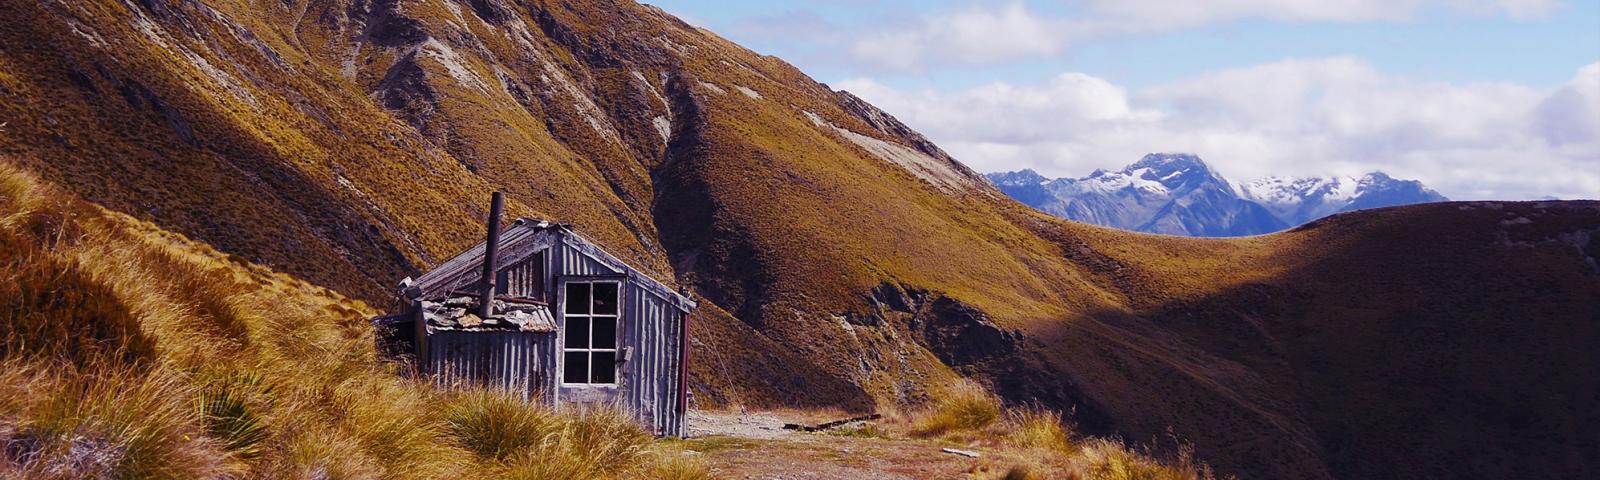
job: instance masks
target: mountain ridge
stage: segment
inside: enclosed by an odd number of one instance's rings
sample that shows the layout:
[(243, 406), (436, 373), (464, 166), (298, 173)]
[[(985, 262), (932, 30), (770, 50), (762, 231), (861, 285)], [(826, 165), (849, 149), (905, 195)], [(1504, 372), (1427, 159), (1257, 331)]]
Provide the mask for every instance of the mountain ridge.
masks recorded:
[(1265, 177), (1240, 185), (1241, 195), (1266, 207), (1287, 222), (1295, 225), (1302, 224), (1331, 214), (1378, 207), (1447, 201), (1447, 198), (1416, 180), (1395, 179), (1380, 171), (1375, 171), (1358, 176), (1304, 177)]
[[(410, 0), (252, 3), (214, 0), (0, 2), (0, 157), (82, 198), (377, 306), (392, 300), (394, 284), (481, 240), (488, 192), (506, 191), (508, 214), (567, 222), (624, 260), (703, 299), (695, 315), (691, 375), (695, 406), (915, 408), (960, 376), (980, 380), (1014, 403), (1073, 411), (1086, 431), (1149, 439), (1172, 431), (1222, 472), (1264, 477), (1453, 476), (1463, 464), (1488, 477), (1537, 460), (1554, 477), (1585, 471), (1586, 392), (1593, 392), (1594, 358), (1564, 354), (1594, 342), (1596, 207), (1593, 202), (1435, 204), (1339, 214), (1277, 235), (1218, 241), (1144, 235), (1059, 220), (1014, 202), (890, 115), (815, 81), (781, 59), (760, 55), (649, 7), (626, 1)], [(1520, 308), (1535, 313), (1514, 328), (1517, 350), (1478, 338), (1499, 338)], [(1172, 178), (1197, 192), (1221, 192), (1215, 178)], [(1392, 405), (1336, 402), (1344, 388), (1352, 395), (1399, 399)], [(1452, 394), (1435, 399), (1406, 389), (1432, 381)], [(1540, 382), (1547, 365), (1562, 365), (1560, 382)], [(1438, 245), (1420, 253), (1405, 251), (1420, 240)], [(1394, 419), (1423, 418), (1423, 429)]]
[(1225, 179), (1196, 155), (1176, 153), (1152, 153), (1118, 171), (1096, 170), (1085, 177), (1049, 179), (1030, 169), (986, 174), (985, 178), (1016, 200), (1061, 218), (1140, 232), (1209, 237), (1247, 236), (1278, 232), (1331, 214), (1362, 209), (1448, 200), (1416, 180), (1396, 180), (1381, 172), (1372, 172), (1360, 177), (1268, 177), (1241, 184)]

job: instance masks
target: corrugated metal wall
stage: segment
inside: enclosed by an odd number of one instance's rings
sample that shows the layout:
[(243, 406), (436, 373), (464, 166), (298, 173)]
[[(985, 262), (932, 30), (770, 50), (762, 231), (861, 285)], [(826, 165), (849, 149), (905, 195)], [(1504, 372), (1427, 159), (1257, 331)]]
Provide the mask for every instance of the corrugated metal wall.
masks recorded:
[(543, 287), (546, 283), (544, 273), (546, 269), (541, 256), (520, 261), (500, 270), (500, 276), (497, 280), (497, 285), (504, 285), (504, 293), (515, 296), (537, 299), (546, 299)]
[(555, 349), (555, 335), (546, 333), (520, 332), (476, 332), (438, 331), (430, 335), (428, 369), (437, 385), (448, 388), (473, 384), (482, 384), (522, 394), (525, 400), (534, 400), (534, 393), (543, 393), (539, 400), (552, 399), (556, 380), (551, 367)]
[(623, 364), (623, 381), (622, 402), (638, 410), (642, 421), (651, 426), (660, 434), (682, 436), (683, 419), (679, 413), (679, 347), (682, 336), (682, 313), (649, 291), (639, 288), (628, 288), (622, 293), (627, 297), (624, 302), (626, 322), (623, 328), (623, 345), (633, 348), (633, 358)]
[[(597, 258), (584, 250), (581, 240), (569, 239), (558, 243), (552, 250), (558, 250), (559, 264), (552, 267), (560, 275), (570, 277), (598, 277), (624, 275), (620, 302), (622, 306), (619, 348), (632, 348), (631, 358), (620, 365), (618, 401), (638, 415), (640, 420), (658, 434), (682, 436), (684, 423), (678, 408), (678, 365), (683, 313), (650, 289), (641, 287), (639, 275), (612, 258)], [(558, 332), (564, 331), (565, 319), (558, 312)], [(556, 372), (562, 371), (558, 354), (552, 359), (558, 363)], [(560, 286), (552, 281), (554, 288)]]
[[(574, 235), (563, 234), (545, 253), (540, 270), (546, 291), (537, 296), (552, 299), (558, 325), (557, 335), (514, 332), (438, 332), (430, 335), (429, 368), (442, 386), (478, 380), (525, 394), (542, 390), (546, 401), (562, 402), (559, 376), (562, 369), (559, 345), (565, 322), (558, 293), (564, 277), (612, 277), (623, 282), (618, 347), (633, 349), (629, 360), (620, 364), (617, 402), (637, 415), (642, 424), (660, 435), (683, 436), (684, 419), (680, 412), (679, 366), (684, 312), (678, 304), (688, 300), (668, 301), (661, 292), (669, 291)], [(506, 275), (510, 285), (531, 285), (528, 276), (536, 269), (532, 262), (513, 263)], [(450, 282), (471, 282), (471, 274), (463, 269), (459, 279)], [(507, 292), (527, 297), (530, 293)]]

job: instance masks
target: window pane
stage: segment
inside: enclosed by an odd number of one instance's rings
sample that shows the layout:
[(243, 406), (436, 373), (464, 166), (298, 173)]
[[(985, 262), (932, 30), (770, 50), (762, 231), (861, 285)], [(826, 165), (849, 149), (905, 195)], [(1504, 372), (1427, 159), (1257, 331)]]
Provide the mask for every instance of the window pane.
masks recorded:
[(565, 348), (573, 348), (584, 349), (589, 348), (590, 336), (590, 319), (586, 317), (577, 317), (570, 316), (566, 318), (564, 333), (565, 338), (564, 343)]
[(568, 283), (566, 291), (566, 304), (565, 311), (569, 314), (588, 314), (590, 306), (590, 291), (591, 285), (586, 283)]
[(564, 366), (563, 383), (586, 383), (589, 360), (587, 352), (567, 352), (564, 356)]
[(615, 349), (617, 342), (616, 323), (616, 318), (602, 318), (592, 318), (593, 328), (592, 348), (603, 349)]
[(616, 383), (615, 360), (615, 352), (594, 352), (590, 383), (607, 384), (611, 384)]
[(596, 283), (593, 287), (593, 308), (595, 314), (615, 315), (617, 312), (619, 284), (613, 283)]

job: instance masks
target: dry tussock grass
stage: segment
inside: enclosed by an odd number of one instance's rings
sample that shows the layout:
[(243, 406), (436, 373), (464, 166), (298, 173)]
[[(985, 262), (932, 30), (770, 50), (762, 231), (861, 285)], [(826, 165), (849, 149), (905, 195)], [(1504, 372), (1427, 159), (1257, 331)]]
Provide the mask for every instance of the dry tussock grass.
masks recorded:
[(0, 164), (0, 447), (0, 478), (447, 478), (472, 474), (512, 478), (614, 478), (637, 475), (704, 479), (706, 469), (660, 447), (626, 415), (613, 409), (559, 412), (493, 391), (446, 393), (404, 376), (376, 356), (366, 319), (373, 309), (323, 289), (239, 260), (125, 216), (80, 202), (16, 168)]
[(1035, 407), (1006, 408), (998, 398), (976, 382), (962, 379), (948, 387), (925, 409), (889, 415), (877, 431), (936, 440), (966, 447), (981, 447), (995, 452), (997, 460), (983, 460), (973, 473), (975, 477), (1013, 480), (1067, 478), (1093, 480), (1198, 480), (1214, 478), (1209, 466), (1195, 459), (1191, 447), (1181, 443), (1173, 453), (1158, 452), (1151, 448), (1131, 446), (1119, 440), (1085, 437), (1074, 432), (1059, 412)]
[(978, 431), (995, 423), (1002, 414), (1000, 400), (975, 382), (964, 380), (953, 383), (930, 408), (913, 422), (913, 433), (919, 436), (930, 437), (956, 433)]

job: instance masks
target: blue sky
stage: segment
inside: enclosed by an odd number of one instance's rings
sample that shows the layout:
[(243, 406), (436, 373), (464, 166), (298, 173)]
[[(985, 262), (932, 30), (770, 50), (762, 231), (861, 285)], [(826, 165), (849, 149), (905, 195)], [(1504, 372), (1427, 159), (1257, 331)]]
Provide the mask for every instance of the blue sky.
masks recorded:
[(1237, 182), (1268, 175), (1358, 174), (1372, 169), (1420, 179), (1453, 198), (1600, 197), (1600, 2), (1548, 0), (1228, 0), (1165, 3), (1158, 0), (982, 1), (823, 0), (806, 2), (657, 0), (651, 3), (758, 52), (782, 57), (821, 81), (856, 93), (893, 113), (975, 168), (986, 171), (1032, 168), (1051, 176), (1075, 176), (1132, 162), (1145, 151), (1194, 151)]

